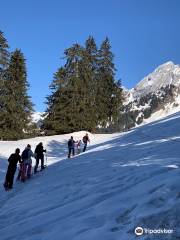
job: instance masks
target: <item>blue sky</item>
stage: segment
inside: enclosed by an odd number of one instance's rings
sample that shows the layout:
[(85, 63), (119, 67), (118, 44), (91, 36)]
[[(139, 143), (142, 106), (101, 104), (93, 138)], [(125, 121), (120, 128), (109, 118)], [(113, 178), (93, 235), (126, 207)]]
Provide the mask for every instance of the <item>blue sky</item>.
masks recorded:
[(107, 35), (110, 39), (113, 52), (115, 56), (114, 63), (115, 61), (117, 72), (117, 79), (121, 78), (124, 86), (128, 88), (132, 88), (146, 75), (152, 71), (159, 65), (170, 60), (177, 64), (180, 64), (180, 0), (50, 0), (26, 0), (6, 1), (0, 0), (1, 11), (0, 18), (0, 30), (4, 32), (12, 51), (16, 48), (20, 48), (24, 54), (27, 60), (28, 80), (31, 86), (30, 93), (36, 111), (44, 111), (46, 107), (45, 103), (45, 97), (50, 93), (48, 87), (52, 80), (54, 72), (63, 64), (62, 59), (64, 49), (77, 42), (83, 44), (89, 35), (94, 35), (98, 46)]

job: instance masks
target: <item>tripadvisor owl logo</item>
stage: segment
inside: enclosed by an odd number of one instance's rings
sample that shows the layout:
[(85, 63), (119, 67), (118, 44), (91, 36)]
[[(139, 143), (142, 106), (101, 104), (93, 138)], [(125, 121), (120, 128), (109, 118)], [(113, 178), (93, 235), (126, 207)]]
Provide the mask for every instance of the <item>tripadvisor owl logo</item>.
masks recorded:
[(135, 229), (135, 233), (138, 237), (139, 236), (143, 235), (144, 231), (142, 227), (136, 227)]

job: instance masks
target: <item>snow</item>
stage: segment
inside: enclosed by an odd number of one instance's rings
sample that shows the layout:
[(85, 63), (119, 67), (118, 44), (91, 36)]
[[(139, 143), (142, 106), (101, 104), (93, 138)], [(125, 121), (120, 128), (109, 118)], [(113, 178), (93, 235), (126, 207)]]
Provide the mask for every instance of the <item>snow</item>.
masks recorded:
[(125, 95), (123, 104), (125, 105), (129, 104), (129, 103), (134, 101), (135, 100), (133, 96), (134, 89), (133, 91), (133, 89), (129, 90), (124, 90), (123, 88), (124, 95)]
[(22, 150), (29, 143), (35, 148), (36, 144), (42, 141), (47, 151), (47, 158), (48, 168), (42, 172), (34, 176), (28, 181), (24, 183), (15, 182), (13, 191), (5, 192), (1, 186), (0, 191), (0, 240), (51, 240), (128, 240), (136, 239), (134, 229), (138, 226), (153, 229), (165, 228), (174, 230), (173, 234), (158, 236), (141, 235), (141, 239), (180, 239), (180, 183), (179, 179), (180, 155), (180, 112), (163, 119), (135, 128), (129, 132), (125, 133), (90, 135), (91, 142), (87, 151), (71, 159), (67, 159), (67, 141), (71, 135), (77, 140), (82, 138), (86, 131), (78, 132), (71, 134), (14, 141), (0, 141), (0, 181), (2, 186), (7, 166), (7, 158), (17, 146)]
[(178, 86), (179, 88), (180, 82), (180, 65), (176, 65), (171, 61), (168, 62), (163, 64), (156, 68), (153, 72), (149, 74), (145, 77), (133, 88), (129, 90), (124, 87), (123, 86), (123, 90), (126, 96), (129, 96), (129, 99), (127, 99), (125, 105), (133, 101), (138, 98), (148, 94), (149, 93), (156, 93), (161, 87), (165, 87), (171, 85)]
[[(136, 118), (136, 122), (140, 118), (144, 118), (141, 125), (155, 121), (170, 115), (174, 113), (180, 112), (180, 65), (176, 65), (171, 61), (168, 62), (163, 64), (158, 67), (151, 73), (144, 78), (132, 89), (128, 91), (127, 89), (123, 88), (125, 97), (124, 106), (130, 105), (131, 106), (130, 110), (140, 112)], [(173, 96), (171, 100), (167, 100), (170, 102), (164, 102), (162, 107), (154, 110), (154, 114), (153, 112), (150, 117), (145, 119), (143, 112), (145, 109), (150, 108), (151, 98), (148, 103), (141, 106), (139, 100), (144, 96), (146, 96), (151, 93), (155, 94), (159, 98), (163, 99), (163, 95), (165, 95), (165, 91), (160, 87), (164, 87), (163, 88), (172, 86), (172, 85), (176, 87), (173, 90)]]
[(180, 84), (180, 66), (178, 65), (176, 65), (171, 61), (168, 62), (161, 65), (157, 68), (151, 73), (144, 78), (132, 89), (130, 91), (133, 96), (132, 98), (136, 99), (139, 97), (141, 97), (148, 94), (149, 93), (156, 93), (161, 87), (165, 87), (171, 84), (175, 86), (179, 86)]
[(33, 112), (32, 117), (32, 121), (36, 123), (41, 120), (43, 120), (44, 117), (43, 116), (44, 112)]
[(161, 109), (157, 111), (152, 114), (151, 115), (148, 119), (143, 119), (143, 123), (141, 124), (144, 124), (159, 120), (163, 118), (171, 115), (175, 113), (180, 112), (180, 104), (179, 106), (180, 100), (180, 95), (177, 95), (177, 96), (174, 101), (175, 102), (165, 104), (163, 109)]

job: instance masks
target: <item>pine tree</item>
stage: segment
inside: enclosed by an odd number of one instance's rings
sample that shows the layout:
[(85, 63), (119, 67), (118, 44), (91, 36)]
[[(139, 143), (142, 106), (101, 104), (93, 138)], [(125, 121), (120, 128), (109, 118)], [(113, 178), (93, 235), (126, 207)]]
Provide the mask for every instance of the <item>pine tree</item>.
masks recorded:
[(50, 86), (52, 93), (51, 95), (47, 97), (47, 101), (48, 107), (45, 114), (44, 126), (43, 126), (45, 130), (46, 130), (48, 135), (54, 134), (65, 133), (68, 131), (68, 124), (66, 116), (66, 112), (69, 107), (68, 106), (68, 98), (67, 89), (66, 89), (68, 81), (67, 80), (67, 75), (65, 70), (66, 69), (62, 67), (58, 69), (58, 71), (54, 74), (54, 78), (52, 83)]
[(78, 44), (74, 44), (73, 46), (65, 50), (64, 54), (65, 54), (66, 63), (64, 67), (59, 69), (54, 76), (53, 82), (51, 86), (52, 94), (48, 98), (48, 107), (47, 111), (48, 115), (44, 122), (45, 128), (50, 133), (65, 133), (75, 131), (82, 130), (84, 125), (83, 118), (86, 114), (85, 111), (86, 103), (85, 98), (83, 92), (84, 85), (84, 81), (81, 70), (82, 68), (82, 60), (83, 48)]
[(3, 69), (5, 69), (7, 67), (9, 60), (9, 54), (8, 49), (9, 47), (7, 41), (4, 36), (2, 31), (0, 31), (0, 70)]
[(85, 80), (86, 92), (86, 98), (88, 98), (88, 103), (87, 110), (88, 115), (86, 121), (88, 121), (88, 119), (91, 126), (90, 129), (94, 131), (98, 123), (98, 111), (99, 113), (98, 107), (96, 102), (97, 90), (97, 84), (98, 64), (98, 51), (97, 46), (93, 37), (91, 36), (86, 40), (85, 45), (85, 47), (84, 51), (82, 69), (81, 71), (83, 76)]
[(113, 61), (114, 56), (113, 55), (111, 51), (111, 46), (108, 38), (106, 38), (102, 43), (99, 52), (99, 59), (98, 80), (98, 88), (97, 101), (96, 99), (97, 104), (100, 108), (99, 117), (101, 124), (104, 128), (107, 125), (113, 124), (116, 120), (118, 115), (118, 112), (122, 103), (121, 85), (120, 81), (118, 82), (115, 81), (115, 72), (116, 70)]
[(7, 78), (7, 71), (6, 71), (9, 61), (9, 54), (8, 49), (9, 47), (7, 41), (4, 36), (3, 34), (4, 33), (0, 31), (0, 138), (2, 138), (2, 134), (4, 125), (4, 121), (5, 105), (5, 98), (7, 94), (5, 87), (5, 82)]
[(0, 110), (2, 107), (2, 101), (3, 95), (5, 92), (4, 86), (4, 82), (6, 78), (6, 71), (9, 61), (9, 54), (8, 49), (9, 47), (7, 41), (4, 37), (3, 32), (0, 31)]
[(117, 115), (121, 101), (121, 93), (120, 82), (116, 82), (114, 78), (115, 72), (113, 61), (113, 56), (110, 49), (110, 44), (108, 38), (103, 42), (99, 51), (98, 50), (94, 38), (90, 36), (85, 43), (85, 47), (80, 46), (79, 44), (75, 44), (64, 51), (66, 62), (64, 66), (58, 69), (54, 76), (53, 82), (50, 86), (52, 93), (47, 99), (48, 108), (46, 114), (47, 116), (44, 122), (44, 127), (48, 134), (55, 134), (68, 133), (73, 131), (86, 130), (93, 131), (100, 125), (105, 127), (108, 124), (114, 124), (117, 119)]
[(32, 104), (28, 95), (27, 92), (29, 85), (27, 81), (27, 76), (26, 71), (25, 60), (23, 54), (20, 50), (16, 49), (11, 55), (9, 65), (7, 71), (7, 78), (5, 84), (6, 94), (4, 98), (4, 105), (2, 113), (3, 117), (1, 120), (0, 124), (2, 127), (1, 138), (6, 139), (19, 139), (27, 136), (30, 130), (30, 126), (32, 109)]

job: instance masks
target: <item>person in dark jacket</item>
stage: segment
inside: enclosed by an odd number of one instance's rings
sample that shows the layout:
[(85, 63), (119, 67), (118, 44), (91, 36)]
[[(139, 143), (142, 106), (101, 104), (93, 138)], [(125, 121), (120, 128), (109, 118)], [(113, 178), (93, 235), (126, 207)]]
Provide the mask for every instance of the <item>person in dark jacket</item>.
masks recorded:
[(15, 173), (17, 168), (17, 164), (18, 162), (21, 163), (20, 149), (18, 147), (15, 151), (15, 153), (11, 154), (8, 160), (9, 163), (6, 175), (4, 184), (5, 190), (9, 190), (13, 188), (13, 182)]
[(41, 170), (43, 170), (45, 168), (44, 163), (44, 152), (46, 152), (46, 151), (43, 147), (43, 145), (41, 141), (36, 147), (35, 151), (35, 155), (36, 163), (34, 170), (34, 173), (37, 173), (37, 169), (39, 164), (39, 160), (41, 160)]
[(75, 154), (75, 143), (76, 143), (73, 138), (73, 136), (71, 136), (71, 137), (68, 141), (68, 158), (70, 158), (72, 152), (73, 157)]
[(83, 152), (85, 152), (87, 147), (87, 143), (89, 142), (90, 144), (90, 140), (88, 134), (86, 133), (87, 134), (83, 137), (84, 149), (83, 147)]

